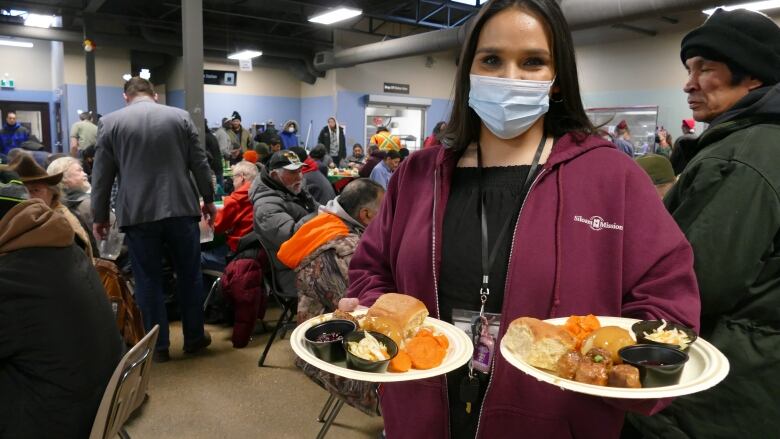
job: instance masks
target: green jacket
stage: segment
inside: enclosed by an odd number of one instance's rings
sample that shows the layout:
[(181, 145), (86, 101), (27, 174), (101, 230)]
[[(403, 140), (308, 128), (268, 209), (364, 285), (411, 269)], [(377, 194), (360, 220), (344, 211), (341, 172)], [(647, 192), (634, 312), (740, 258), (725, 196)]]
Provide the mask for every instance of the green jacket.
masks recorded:
[(759, 438), (778, 437), (780, 424), (780, 85), (753, 91), (726, 113), (718, 117), (693, 145), (692, 158), (665, 200), (665, 204), (692, 245), (695, 257), (695, 268), (701, 295), (701, 337), (715, 345), (729, 360), (731, 368), (728, 377), (713, 389), (679, 398), (666, 410), (650, 418), (631, 416), (628, 420), (648, 437), (669, 439), (680, 438)]

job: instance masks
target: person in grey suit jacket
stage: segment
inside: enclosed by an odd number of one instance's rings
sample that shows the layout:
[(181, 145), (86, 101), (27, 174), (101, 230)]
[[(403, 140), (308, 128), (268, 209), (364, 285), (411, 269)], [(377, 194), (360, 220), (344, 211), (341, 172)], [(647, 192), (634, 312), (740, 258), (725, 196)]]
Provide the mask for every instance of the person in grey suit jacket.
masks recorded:
[[(124, 91), (127, 107), (104, 116), (99, 123), (93, 172), (92, 203), (94, 222), (94, 233), (98, 239), (106, 239), (109, 227), (109, 204), (112, 185), (116, 176), (119, 182), (116, 217), (120, 227), (126, 236), (136, 287), (135, 296), (142, 313), (146, 330), (150, 330), (155, 324), (161, 325), (155, 355), (157, 362), (169, 359), (169, 335), (162, 280), (163, 248), (167, 247), (176, 272), (179, 305), (181, 310), (185, 352), (191, 353), (201, 350), (211, 343), (210, 335), (203, 329), (202, 282), (200, 270), (200, 236), (198, 224), (202, 212), (212, 225), (216, 210), (210, 171), (204, 148), (200, 144), (197, 130), (187, 111), (158, 104), (152, 83), (142, 78), (134, 77), (125, 84)], [(199, 195), (203, 200), (203, 208), (199, 207)]]

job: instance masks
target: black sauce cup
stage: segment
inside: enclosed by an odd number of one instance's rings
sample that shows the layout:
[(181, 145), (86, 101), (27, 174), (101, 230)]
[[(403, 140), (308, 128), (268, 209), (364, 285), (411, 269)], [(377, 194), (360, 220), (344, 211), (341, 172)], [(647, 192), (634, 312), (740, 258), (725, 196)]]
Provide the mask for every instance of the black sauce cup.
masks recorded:
[(641, 384), (643, 388), (661, 387), (675, 385), (679, 383), (685, 364), (689, 358), (687, 354), (675, 348), (666, 346), (645, 344), (638, 344), (625, 347), (618, 351), (620, 357), (624, 363), (637, 367), (639, 371)]
[(343, 341), (344, 350), (346, 351), (346, 362), (347, 368), (366, 372), (381, 373), (386, 371), (390, 361), (398, 354), (398, 347), (392, 339), (380, 333), (371, 331), (369, 333), (380, 343), (386, 347), (389, 358), (381, 361), (372, 361), (364, 359), (352, 354), (349, 350), (348, 345), (349, 342), (360, 342), (365, 336), (365, 331), (357, 331), (347, 334)]
[[(347, 335), (356, 329), (355, 323), (347, 320), (331, 320), (316, 325), (308, 329), (305, 334), (305, 338), (306, 342), (315, 356), (327, 362), (332, 363), (338, 362), (345, 359), (345, 353), (342, 341)], [(329, 341), (317, 341), (317, 338), (324, 334), (335, 333), (339, 334), (341, 338)]]
[(635, 335), (638, 344), (647, 344), (671, 347), (686, 352), (697, 338), (697, 334), (690, 328), (678, 323), (668, 322), (665, 329), (676, 329), (684, 333), (688, 336), (690, 342), (684, 350), (678, 345), (659, 342), (651, 340), (645, 337), (645, 333), (651, 334), (656, 329), (660, 327), (663, 323), (661, 320), (645, 320), (633, 324), (631, 328)]

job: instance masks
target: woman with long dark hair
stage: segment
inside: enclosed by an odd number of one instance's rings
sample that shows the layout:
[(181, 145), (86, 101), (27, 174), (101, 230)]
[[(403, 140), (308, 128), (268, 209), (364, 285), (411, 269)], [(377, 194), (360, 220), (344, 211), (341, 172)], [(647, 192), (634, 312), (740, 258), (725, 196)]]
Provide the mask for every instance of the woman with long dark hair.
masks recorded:
[(581, 101), (571, 34), (555, 0), (493, 0), (481, 8), (461, 53), (452, 113), (443, 136), (445, 147), (428, 148), (409, 157), (393, 175), (380, 213), (364, 234), (350, 266), (350, 290), (341, 307), (370, 306), (382, 293), (401, 292), (422, 299), (432, 316), (450, 322), (463, 314), (483, 323), (498, 314), (496, 336), (484, 325), (475, 347), (481, 354), (459, 370), (433, 379), (383, 385), (379, 393), (388, 438), (614, 438), (619, 436), (626, 408), (649, 414), (665, 406), (663, 401), (624, 402), (583, 395), (543, 383), (513, 368), (497, 350), (508, 324), (522, 315), (544, 319), (588, 314), (672, 320), (696, 328), (700, 309), (691, 248), (661, 203), (649, 179), (634, 162), (598, 136), (586, 116)]

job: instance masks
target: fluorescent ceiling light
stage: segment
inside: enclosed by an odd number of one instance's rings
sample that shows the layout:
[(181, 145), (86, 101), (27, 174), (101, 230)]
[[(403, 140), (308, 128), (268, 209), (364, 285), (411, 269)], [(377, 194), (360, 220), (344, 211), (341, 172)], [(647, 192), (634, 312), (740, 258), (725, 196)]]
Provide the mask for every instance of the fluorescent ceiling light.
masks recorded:
[(128, 73), (125, 74), (121, 77), (126, 81), (130, 81), (128, 80), (132, 79), (132, 75)]
[(20, 41), (10, 40), (4, 39), (0, 39), (0, 45), (3, 46), (21, 47), (26, 48), (31, 48), (34, 46), (32, 42)]
[(228, 55), (228, 59), (235, 60), (246, 60), (255, 58), (262, 55), (262, 51), (244, 50), (245, 51), (238, 52)]
[(54, 24), (55, 17), (50, 15), (28, 14), (24, 22), (25, 26), (28, 26), (44, 28), (49, 28)]
[(324, 24), (328, 25), (358, 16), (362, 14), (362, 10), (341, 7), (337, 9), (331, 10), (313, 17), (309, 18), (309, 22)]
[[(477, 4), (477, 0), (452, 0), (453, 2), (458, 3), (465, 4), (473, 6), (476, 6)], [(485, 0), (481, 2), (486, 4), (487, 0)]]
[[(760, 11), (772, 9), (780, 8), (780, 0), (766, 0), (764, 1), (757, 1), (728, 6), (719, 7), (727, 11), (731, 11), (737, 9), (745, 9), (753, 11)], [(710, 9), (704, 10), (702, 12), (708, 15), (712, 14), (719, 8), (714, 8)]]
[(150, 73), (151, 72), (147, 69), (143, 68), (140, 70), (139, 77), (146, 80), (149, 80), (151, 76)]

